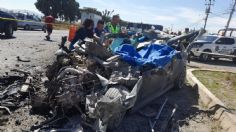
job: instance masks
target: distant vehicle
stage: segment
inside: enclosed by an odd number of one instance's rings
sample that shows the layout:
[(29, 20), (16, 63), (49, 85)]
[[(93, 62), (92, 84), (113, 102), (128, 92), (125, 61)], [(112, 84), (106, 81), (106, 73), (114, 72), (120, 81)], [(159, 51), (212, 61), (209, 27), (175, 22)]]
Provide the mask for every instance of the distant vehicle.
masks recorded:
[(39, 29), (43, 31), (47, 28), (46, 27), (45, 25), (38, 16), (34, 15), (25, 14), (21, 13), (16, 13), (15, 15), (18, 20), (19, 20), (18, 23), (18, 27), (23, 28), (25, 29), (23, 30), (32, 30)]
[[(5, 33), (5, 36), (10, 37), (12, 37), (15, 30), (16, 31), (17, 29), (17, 20), (16, 22), (15, 17), (5, 12), (1, 11), (0, 12), (0, 33)], [(4, 19), (7, 18), (9, 19)]]
[[(205, 62), (211, 60), (211, 58), (214, 58), (216, 60), (218, 60), (220, 58), (228, 58), (232, 59), (236, 64), (236, 38), (232, 37), (228, 37), (213, 35), (206, 35), (198, 38), (193, 44), (193, 46), (191, 50), (191, 54), (192, 56), (199, 57), (200, 60)], [(206, 53), (207, 52), (209, 53)]]

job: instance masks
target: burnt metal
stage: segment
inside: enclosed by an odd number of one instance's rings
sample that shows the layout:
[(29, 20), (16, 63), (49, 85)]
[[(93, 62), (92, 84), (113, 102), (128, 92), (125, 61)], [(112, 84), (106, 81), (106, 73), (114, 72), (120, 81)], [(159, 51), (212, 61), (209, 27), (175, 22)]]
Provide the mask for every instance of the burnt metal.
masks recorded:
[[(105, 131), (117, 128), (127, 112), (129, 113), (133, 113), (139, 110), (148, 104), (153, 100), (160, 96), (175, 86), (179, 82), (180, 76), (186, 69), (186, 60), (184, 48), (181, 47), (177, 49), (181, 58), (173, 58), (173, 60), (163, 68), (143, 67), (134, 67), (121, 60), (119, 56), (114, 56), (105, 49), (92, 41), (87, 41), (79, 47), (73, 51), (68, 52), (64, 46), (66, 38), (62, 38), (61, 46), (57, 54), (57, 59), (49, 69), (46, 74), (49, 79), (49, 82), (54, 86), (47, 87), (47, 93), (43, 96), (36, 98), (31, 97), (33, 110), (44, 106), (44, 105), (52, 111), (53, 117), (37, 126), (33, 126), (31, 130), (39, 129), (49, 125), (56, 125), (58, 120), (67, 116), (67, 114), (73, 115), (79, 115), (80, 123), (84, 129), (89, 126), (92, 130), (99, 131)], [(156, 120), (158, 120), (162, 110), (168, 100), (166, 100), (158, 113)], [(62, 126), (59, 130), (67, 129)], [(155, 125), (156, 121), (152, 124), (152, 129)], [(75, 111), (74, 114), (70, 111)], [(42, 100), (39, 102), (36, 100)]]
[(158, 121), (162, 111), (163, 111), (163, 109), (166, 104), (168, 100), (168, 98), (166, 98), (164, 102), (158, 112), (155, 118), (153, 124), (149, 118), (149, 122), (150, 126), (152, 132), (154, 132), (154, 128), (157, 122)]

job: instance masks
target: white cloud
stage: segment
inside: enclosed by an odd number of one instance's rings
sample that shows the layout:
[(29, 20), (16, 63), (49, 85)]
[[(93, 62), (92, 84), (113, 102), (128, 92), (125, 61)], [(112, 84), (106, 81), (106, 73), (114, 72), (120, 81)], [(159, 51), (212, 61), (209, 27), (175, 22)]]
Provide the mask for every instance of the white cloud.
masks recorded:
[(197, 10), (195, 10), (191, 8), (180, 7), (175, 9), (177, 13), (176, 12), (176, 16), (180, 18), (181, 19), (186, 22), (186, 21), (192, 23), (199, 22), (197, 21), (202, 20), (203, 16), (203, 13), (205, 13)]
[[(227, 18), (219, 17), (211, 17), (208, 19), (207, 28), (208, 29), (213, 32), (216, 32), (220, 29), (225, 28), (228, 18), (226, 17)], [(236, 26), (236, 18), (233, 18), (230, 23), (230, 27), (231, 27), (235, 28)]]
[(177, 18), (173, 16), (165, 16), (159, 15), (155, 17), (155, 20), (160, 21), (165, 21), (163, 22), (168, 21), (171, 22), (169, 21), (173, 22), (177, 20)]

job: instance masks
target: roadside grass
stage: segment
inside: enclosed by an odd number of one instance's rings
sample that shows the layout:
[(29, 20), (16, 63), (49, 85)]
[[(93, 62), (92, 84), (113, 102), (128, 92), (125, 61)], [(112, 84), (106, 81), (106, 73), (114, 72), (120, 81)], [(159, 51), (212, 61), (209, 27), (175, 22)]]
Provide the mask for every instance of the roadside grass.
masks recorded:
[(236, 74), (234, 73), (220, 72), (210, 71), (206, 71), (196, 70), (198, 71), (193, 71), (193, 73), (208, 89), (221, 100), (222, 100), (227, 107), (232, 109), (236, 109)]
[[(71, 24), (68, 22), (56, 22), (54, 25), (54, 29), (57, 30), (69, 30), (70, 26), (74, 24), (72, 24)], [(75, 25), (79, 25), (77, 24), (75, 24)]]

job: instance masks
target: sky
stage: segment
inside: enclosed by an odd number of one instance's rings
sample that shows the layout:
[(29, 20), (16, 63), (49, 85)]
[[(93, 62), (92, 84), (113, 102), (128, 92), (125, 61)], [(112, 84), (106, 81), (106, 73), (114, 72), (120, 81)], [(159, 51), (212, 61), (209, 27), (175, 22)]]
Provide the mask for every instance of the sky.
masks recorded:
[[(91, 7), (96, 8), (101, 11), (103, 11), (106, 9), (110, 10), (114, 10), (114, 14), (119, 14), (122, 19), (127, 21), (148, 23), (153, 24), (159, 24), (164, 26), (164, 28), (171, 28), (175, 31), (182, 30), (186, 27), (198, 29), (203, 27), (204, 23), (205, 11), (205, 0), (77, 0), (80, 4), (80, 8), (87, 7)], [(207, 25), (207, 29), (211, 32), (216, 32), (220, 29), (225, 27), (227, 20), (229, 16), (230, 9), (232, 6), (233, 0), (215, 0)], [(0, 7), (8, 9), (24, 9), (40, 12), (35, 8), (34, 4), (37, 0), (0, 0)], [(235, 13), (231, 22), (230, 27), (236, 27), (236, 13)]]

